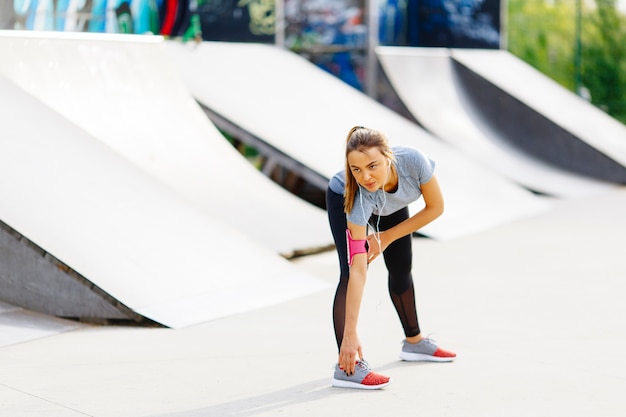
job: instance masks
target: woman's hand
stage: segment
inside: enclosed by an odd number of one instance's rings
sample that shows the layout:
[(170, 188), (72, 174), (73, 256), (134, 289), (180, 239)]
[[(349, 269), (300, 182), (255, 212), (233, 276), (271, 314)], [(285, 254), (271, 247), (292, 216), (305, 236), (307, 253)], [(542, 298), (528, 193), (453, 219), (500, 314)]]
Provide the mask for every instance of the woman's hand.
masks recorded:
[(338, 359), (339, 367), (345, 371), (348, 376), (353, 375), (358, 354), (358, 359), (363, 359), (361, 344), (357, 335), (349, 336), (351, 335), (344, 335), (341, 346)]
[(367, 236), (367, 241), (369, 249), (368, 250), (368, 263), (370, 263), (380, 255), (386, 248), (390, 244), (385, 242), (385, 232), (379, 232), (381, 233), (371, 234)]
[(425, 207), (412, 216), (393, 227), (384, 231), (367, 236), (367, 240), (369, 247), (367, 262), (370, 263), (375, 259), (394, 241), (412, 233), (427, 225), (437, 218), (443, 213), (444, 207), (444, 202), (441, 190), (434, 174), (428, 182), (421, 184), (421, 189)]

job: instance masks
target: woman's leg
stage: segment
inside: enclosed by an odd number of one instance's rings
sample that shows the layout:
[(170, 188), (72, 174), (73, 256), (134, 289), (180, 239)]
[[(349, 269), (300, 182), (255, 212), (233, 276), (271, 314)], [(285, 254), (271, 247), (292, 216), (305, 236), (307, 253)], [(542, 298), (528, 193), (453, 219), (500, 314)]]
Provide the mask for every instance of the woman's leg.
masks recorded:
[(345, 324), (345, 312), (346, 298), (349, 275), (348, 257), (346, 236), (347, 222), (343, 206), (343, 195), (334, 192), (328, 188), (326, 195), (326, 204), (330, 227), (336, 247), (340, 266), (340, 279), (336, 290), (333, 307), (333, 320), (338, 351), (342, 342)]
[[(420, 334), (420, 330), (416, 308), (412, 270), (412, 238), (410, 234), (395, 241), (387, 247), (383, 254), (386, 266), (389, 272), (388, 279), (388, 287), (390, 296), (398, 315), (406, 337), (414, 337)], [(407, 207), (387, 216), (381, 216), (379, 225), (380, 231), (386, 230), (400, 223), (409, 217), (409, 211)], [(378, 216), (373, 216), (370, 222), (375, 228)]]

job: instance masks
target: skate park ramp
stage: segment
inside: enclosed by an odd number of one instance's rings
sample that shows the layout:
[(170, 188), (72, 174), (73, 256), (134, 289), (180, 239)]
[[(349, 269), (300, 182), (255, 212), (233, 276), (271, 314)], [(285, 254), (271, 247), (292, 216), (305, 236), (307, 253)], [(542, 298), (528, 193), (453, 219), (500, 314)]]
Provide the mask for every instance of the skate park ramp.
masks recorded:
[[(469, 89), (473, 90), (469, 96), (475, 98), (474, 103), (482, 114), (495, 121), (495, 128), (510, 142), (532, 155), (570, 171), (594, 178), (626, 185), (626, 126), (545, 76), (507, 51), (493, 50), (463, 50), (455, 49), (452, 55), (459, 75)], [(491, 100), (483, 100), (484, 96), (491, 97)]]
[[(474, 78), (460, 76), (458, 66), (454, 59), (457, 55), (465, 56), (465, 51), (437, 48), (379, 47), (376, 51), (380, 63), (398, 95), (418, 122), (433, 134), (510, 179), (536, 192), (563, 198), (572, 198), (596, 195), (615, 187), (606, 180), (597, 180), (549, 160), (549, 155), (533, 155), (497, 126), (500, 120), (506, 119), (507, 131), (524, 132), (524, 124), (544, 125), (545, 131), (535, 133), (539, 136), (532, 140), (527, 136), (518, 139), (548, 142), (555, 140), (568, 140), (570, 144), (563, 142), (559, 157), (567, 157), (568, 153), (585, 151), (579, 158), (587, 158), (589, 162), (606, 159), (601, 156), (602, 151), (583, 144), (581, 140), (570, 134), (567, 139), (560, 139), (553, 135), (548, 120), (541, 114), (535, 111), (532, 121), (518, 116), (518, 106), (502, 106), (486, 114), (481, 112), (490, 101), (499, 106), (503, 99), (504, 89), (497, 98), (486, 92), (490, 89), (467, 86)], [(562, 96), (563, 103), (557, 107), (559, 113), (566, 112), (573, 106), (585, 107), (580, 112), (580, 119), (584, 121), (589, 115), (589, 124), (597, 120), (597, 132), (603, 131), (606, 124), (613, 126), (614, 135), (626, 143), (626, 129), (620, 129), (613, 120), (578, 97), (563, 91), (561, 87), (534, 70), (519, 68), (525, 65), (515, 62), (516, 58), (503, 51), (497, 51), (494, 55), (506, 57), (498, 71), (507, 74), (526, 74), (509, 79), (516, 86), (524, 87), (519, 91), (539, 82), (549, 87), (542, 87), (550, 97)], [(486, 68), (494, 62), (494, 58), (484, 57)], [(551, 152), (549, 143), (544, 152)], [(615, 170), (624, 169), (616, 165)], [(516, 114), (504, 114), (508, 111)], [(549, 111), (545, 108), (537, 110)]]
[(256, 169), (233, 147), (207, 118), (171, 67), (166, 55), (163, 37), (80, 33), (5, 31), (0, 33), (0, 53), (11, 58), (0, 61), (0, 73), (111, 148), (216, 218), (251, 237), (259, 243), (278, 253), (289, 254), (294, 251), (329, 245), (332, 241), (325, 212), (280, 187)]
[[(198, 44), (183, 44), (167, 41), (170, 58), (192, 95), (204, 106), (280, 150), (302, 164), (328, 178), (343, 168), (345, 137), (352, 126), (359, 125), (380, 129), (387, 135), (392, 145), (406, 145), (420, 148), (437, 162), (436, 174), (442, 186), (446, 203), (446, 213), (419, 232), (439, 240), (453, 238), (531, 215), (546, 209), (546, 202), (438, 140), (418, 126), (390, 110), (294, 53), (270, 45), (205, 42)], [(419, 210), (421, 201), (410, 207), (412, 211)]]
[(60, 317), (154, 322), (169, 327), (181, 327), (289, 300), (326, 288), (327, 284), (299, 270), (291, 263), (227, 224), (218, 215), (207, 213), (151, 175), (5, 78), (0, 76), (0, 123), (3, 139), (0, 143), (0, 192), (3, 197), (0, 206), (0, 301), (19, 307)]

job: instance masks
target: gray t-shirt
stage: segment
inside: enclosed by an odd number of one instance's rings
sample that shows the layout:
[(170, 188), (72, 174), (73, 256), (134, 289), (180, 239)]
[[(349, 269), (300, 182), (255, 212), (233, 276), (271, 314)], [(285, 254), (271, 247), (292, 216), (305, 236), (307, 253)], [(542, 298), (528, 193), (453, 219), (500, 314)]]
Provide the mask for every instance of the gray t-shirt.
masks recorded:
[[(435, 162), (419, 150), (403, 146), (391, 147), (396, 159), (394, 163), (398, 173), (398, 189), (394, 192), (385, 192), (381, 189), (371, 193), (361, 186), (357, 192), (352, 210), (347, 216), (347, 220), (355, 224), (365, 226), (372, 214), (381, 215), (389, 215), (407, 206), (421, 197), (421, 185), (429, 181), (434, 173)], [(333, 192), (343, 195), (345, 186), (345, 171), (340, 171), (329, 181), (329, 187)]]

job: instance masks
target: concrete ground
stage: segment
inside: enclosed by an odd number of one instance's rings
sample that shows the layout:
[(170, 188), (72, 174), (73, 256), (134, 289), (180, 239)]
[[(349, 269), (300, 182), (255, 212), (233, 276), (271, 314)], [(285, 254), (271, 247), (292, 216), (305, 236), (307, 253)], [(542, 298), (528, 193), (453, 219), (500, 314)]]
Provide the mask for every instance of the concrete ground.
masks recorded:
[[(0, 347), (0, 416), (21, 417), (46, 416), (150, 417), (341, 416), (569, 417), (626, 416), (626, 324), (626, 187), (607, 194), (582, 201), (555, 201), (551, 212), (452, 241), (414, 240), (414, 266), (418, 304), (422, 329), (443, 347), (459, 353), (454, 363), (404, 363), (397, 359), (403, 334), (386, 291), (385, 268), (379, 260), (372, 265), (361, 314), (360, 333), (366, 359), (375, 370), (392, 376), (392, 385), (378, 392), (334, 388), (329, 385), (336, 353), (330, 315), (334, 288), (282, 304), (181, 329), (81, 326), (58, 334)], [(293, 261), (332, 284), (338, 279), (335, 253), (326, 253)]]

